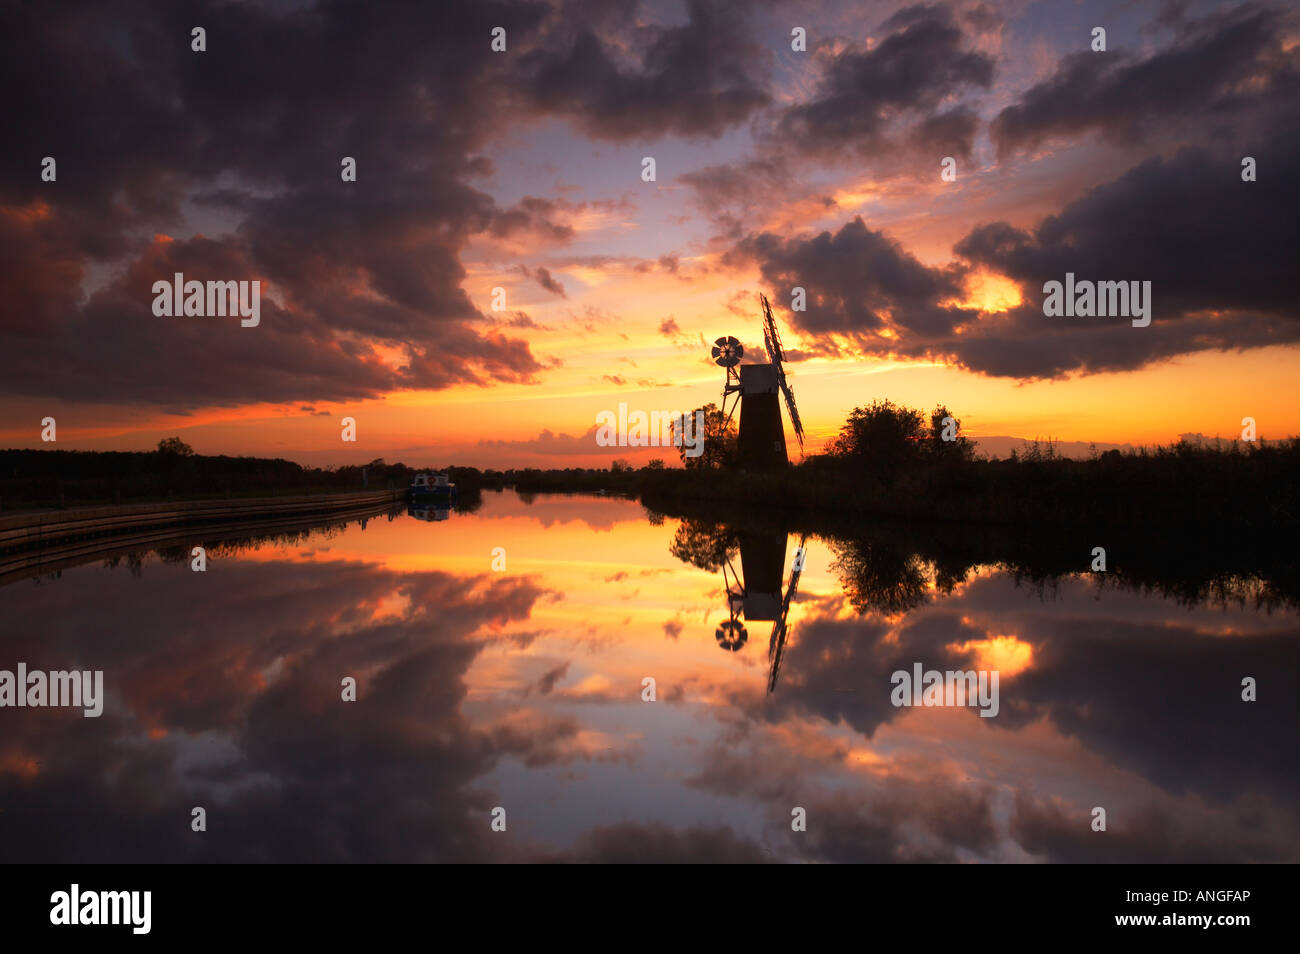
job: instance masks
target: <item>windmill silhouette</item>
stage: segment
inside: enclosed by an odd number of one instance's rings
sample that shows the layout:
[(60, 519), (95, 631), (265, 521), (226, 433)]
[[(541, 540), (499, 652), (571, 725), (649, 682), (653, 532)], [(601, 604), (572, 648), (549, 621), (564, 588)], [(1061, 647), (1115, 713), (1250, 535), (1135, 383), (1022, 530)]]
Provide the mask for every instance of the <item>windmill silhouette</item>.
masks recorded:
[(773, 469), (786, 466), (789, 462), (778, 394), (782, 395), (802, 454), (804, 433), (794, 396), (784, 373), (785, 354), (768, 299), (760, 294), (764, 318), (764, 342), (770, 363), (740, 365), (745, 349), (734, 336), (719, 337), (710, 351), (715, 363), (726, 369), (727, 377), (723, 392), (723, 411), (729, 424), (739, 406), (738, 465), (746, 469)]

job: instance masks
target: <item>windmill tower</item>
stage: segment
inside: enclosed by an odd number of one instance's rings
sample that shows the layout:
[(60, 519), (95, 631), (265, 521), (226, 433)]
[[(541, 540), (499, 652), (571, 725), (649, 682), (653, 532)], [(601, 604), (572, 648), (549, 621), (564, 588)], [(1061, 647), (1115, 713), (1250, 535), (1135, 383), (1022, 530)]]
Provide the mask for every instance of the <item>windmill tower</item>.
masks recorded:
[(729, 423), (739, 405), (738, 467), (758, 470), (783, 468), (788, 462), (778, 391), (782, 394), (802, 453), (803, 431), (793, 393), (786, 379), (783, 366), (785, 355), (768, 301), (765, 296), (760, 296), (764, 314), (764, 341), (770, 364), (739, 365), (744, 350), (737, 338), (729, 336), (717, 339), (711, 353), (715, 362), (727, 370), (727, 379), (723, 393), (723, 409)]

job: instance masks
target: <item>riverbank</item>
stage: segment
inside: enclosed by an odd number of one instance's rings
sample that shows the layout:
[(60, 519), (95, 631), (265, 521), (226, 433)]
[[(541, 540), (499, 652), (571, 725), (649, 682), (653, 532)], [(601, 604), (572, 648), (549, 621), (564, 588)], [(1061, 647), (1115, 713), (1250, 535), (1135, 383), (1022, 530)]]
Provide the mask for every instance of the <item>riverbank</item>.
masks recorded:
[(1292, 441), (1242, 452), (1182, 447), (1150, 455), (1107, 454), (1091, 460), (1058, 459), (978, 460), (918, 464), (889, 471), (856, 461), (817, 457), (781, 471), (760, 473), (713, 470), (639, 472), (631, 486), (645, 505), (664, 514), (677, 514), (703, 506), (745, 507), (845, 520), (897, 519), (957, 524), (1078, 528), (1110, 527), (1195, 532), (1199, 528), (1221, 533), (1257, 533), (1268, 537), (1293, 536), (1300, 527), (1300, 441)]
[(181, 528), (200, 528), (251, 522), (295, 521), (305, 517), (370, 512), (404, 500), (405, 490), (379, 491), (291, 496), (201, 500), (22, 512), (0, 516), (0, 553), (42, 549), (74, 542), (129, 535), (143, 538), (158, 530), (171, 534)]
[(326, 498), (370, 486), (401, 494), (414, 473), (428, 469), (448, 474), (457, 487), (457, 511), (473, 512), (484, 490), (515, 489), (526, 499), (541, 493), (585, 493), (634, 498), (661, 514), (683, 513), (699, 507), (734, 507), (861, 523), (882, 519), (1027, 528), (1129, 528), (1188, 536), (1207, 529), (1207, 536), (1254, 533), (1273, 541), (1300, 531), (1300, 438), (1274, 443), (1216, 445), (1187, 443), (1126, 454), (1112, 451), (1084, 460), (1055, 457), (1050, 449), (1004, 460), (974, 459), (906, 441), (902, 452), (883, 441), (851, 455), (818, 454), (785, 469), (758, 473), (726, 467), (669, 468), (662, 465), (634, 469), (616, 460), (610, 468), (484, 470), (452, 466), (414, 468), (377, 459), (366, 466), (321, 470), (287, 461), (142, 452), (0, 451), (0, 528), (16, 506), (27, 510), (116, 504), (174, 508), (224, 499), (227, 504), (251, 505), (262, 499)]

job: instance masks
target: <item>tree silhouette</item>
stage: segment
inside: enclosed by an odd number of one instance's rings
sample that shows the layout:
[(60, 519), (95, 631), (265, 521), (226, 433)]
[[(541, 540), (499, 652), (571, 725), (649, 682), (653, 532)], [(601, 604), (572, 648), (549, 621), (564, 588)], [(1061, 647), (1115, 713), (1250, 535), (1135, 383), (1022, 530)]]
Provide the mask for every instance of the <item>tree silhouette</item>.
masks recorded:
[(179, 456), (193, 456), (195, 453), (192, 447), (183, 441), (178, 437), (170, 437), (159, 441), (157, 448), (157, 452), (161, 454), (167, 454)]
[(837, 557), (831, 568), (839, 576), (846, 595), (859, 613), (877, 612), (886, 615), (893, 615), (911, 610), (928, 600), (929, 573), (925, 562), (919, 555), (884, 538), (832, 541), (831, 546)]
[(680, 560), (708, 572), (717, 572), (739, 545), (737, 534), (726, 525), (710, 523), (699, 519), (685, 518), (678, 527), (669, 551)]
[[(945, 405), (938, 405), (931, 414), (928, 450), (934, 459), (945, 462), (963, 462), (972, 460), (974, 456), (974, 443), (962, 435), (960, 430), (961, 422), (951, 414)], [(953, 436), (952, 440), (944, 440), (945, 422), (948, 418), (953, 422), (949, 431)]]
[[(729, 466), (735, 461), (738, 438), (736, 427), (715, 404), (711, 403), (690, 413), (691, 420), (688, 432), (693, 444), (701, 439), (701, 435), (694, 433), (696, 412), (704, 411), (704, 428), (702, 452), (693, 457), (688, 455), (685, 440), (678, 449), (684, 467), (688, 469), (717, 469)], [(680, 420), (671, 422), (675, 442), (682, 424)]]
[(902, 467), (919, 460), (928, 435), (921, 412), (895, 404), (888, 400), (876, 400), (868, 407), (854, 407), (838, 436), (830, 443), (828, 450), (830, 456), (865, 465), (889, 484)]

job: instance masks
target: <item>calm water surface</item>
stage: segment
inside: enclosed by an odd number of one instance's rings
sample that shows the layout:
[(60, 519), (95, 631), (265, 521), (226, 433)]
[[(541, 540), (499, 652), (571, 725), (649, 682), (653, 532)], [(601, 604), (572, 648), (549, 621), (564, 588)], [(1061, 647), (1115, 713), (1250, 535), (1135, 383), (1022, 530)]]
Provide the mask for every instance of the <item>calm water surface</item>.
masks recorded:
[[(800, 538), (772, 532), (733, 533), (651, 516), (634, 501), (487, 494), (479, 511), (430, 522), (402, 512), (285, 539), (214, 549), (204, 574), (173, 554), (101, 561), (0, 587), (0, 669), (103, 669), (107, 700), (98, 720), (71, 709), (0, 708), (0, 858), (7, 861), (846, 860), (901, 861), (1295, 861), (1299, 857), (1297, 624), (1294, 608), (1184, 603), (1077, 575), (1030, 587), (996, 566), (977, 566), (956, 580), (920, 560), (811, 536), (774, 677), (770, 642)], [(1000, 673), (997, 717), (967, 706), (894, 707), (890, 674), (919, 664), (930, 670), (995, 669)], [(1244, 676), (1259, 679), (1259, 703), (1240, 701)], [(190, 831), (193, 807), (207, 809), (207, 832)], [(1091, 830), (1093, 807), (1106, 808), (1107, 832)], [(342, 701), (341, 681), (356, 678), (358, 701)], [(505, 809), (506, 831), (492, 831), (493, 809)], [(791, 831), (796, 807), (806, 814), (806, 831)], [(656, 702), (643, 701), (645, 678), (654, 679)], [(493, 569), (494, 548), (504, 548), (505, 569)]]

